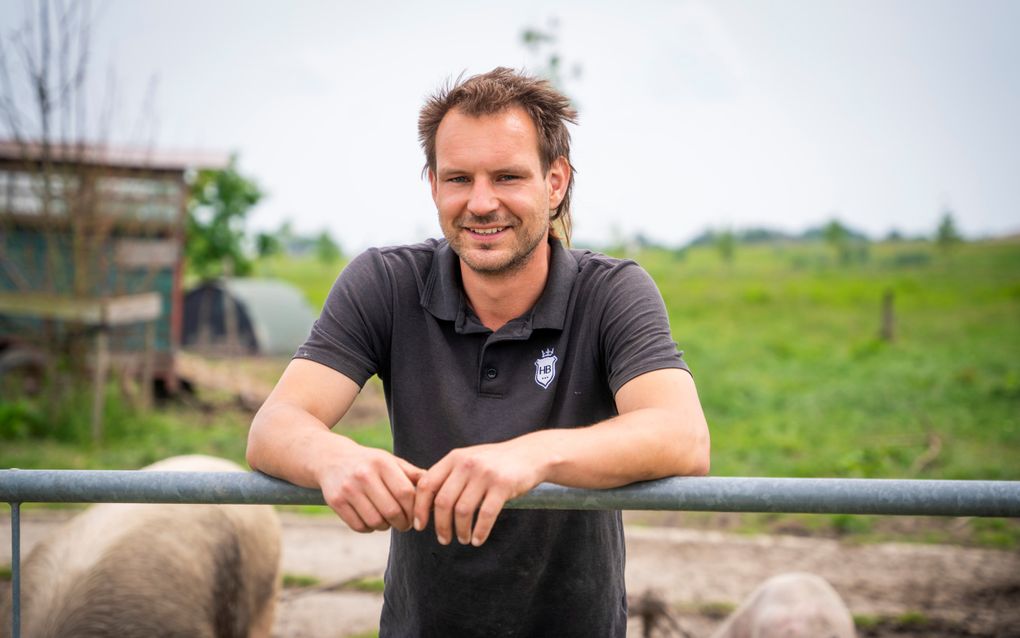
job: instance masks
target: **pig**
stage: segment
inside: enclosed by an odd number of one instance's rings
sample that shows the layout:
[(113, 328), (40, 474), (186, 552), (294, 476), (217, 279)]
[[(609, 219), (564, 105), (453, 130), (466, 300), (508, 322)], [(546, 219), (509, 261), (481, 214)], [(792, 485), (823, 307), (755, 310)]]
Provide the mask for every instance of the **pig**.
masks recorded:
[[(250, 638), (269, 637), (280, 580), (280, 522), (271, 505), (98, 504), (87, 509), (39, 543), (23, 561), (21, 575), (21, 635), (34, 638), (151, 637)], [(169, 458), (143, 469), (163, 471), (242, 471), (238, 465), (222, 459), (195, 455)], [(4, 601), (0, 616), (0, 638), (11, 635), (10, 601)]]
[(712, 638), (852, 638), (856, 635), (852, 616), (841, 598), (826, 580), (814, 574), (799, 572), (793, 572), (775, 576), (765, 581), (734, 611), (714, 634)]

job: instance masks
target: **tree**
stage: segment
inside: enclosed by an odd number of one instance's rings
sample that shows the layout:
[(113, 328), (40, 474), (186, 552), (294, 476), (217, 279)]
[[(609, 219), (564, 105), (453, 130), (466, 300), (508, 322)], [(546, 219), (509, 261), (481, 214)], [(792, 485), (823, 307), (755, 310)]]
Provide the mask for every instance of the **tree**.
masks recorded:
[(901, 242), (905, 240), (903, 233), (897, 228), (891, 228), (888, 232), (885, 238), (885, 241), (890, 243)]
[(833, 218), (825, 227), (823, 233), (824, 239), (835, 251), (840, 262), (844, 264), (848, 263), (851, 259), (851, 247), (850, 234), (846, 228), (837, 220)]
[(270, 232), (268, 233), (258, 233), (255, 238), (256, 253), (260, 259), (273, 256), (282, 252), (283, 248), (283, 244), (277, 236)]
[(938, 247), (941, 251), (948, 254), (954, 247), (962, 241), (962, 238), (958, 231), (951, 211), (947, 209), (944, 212), (936, 231), (935, 240)]
[(318, 258), (321, 262), (328, 264), (336, 263), (342, 256), (342, 252), (338, 244), (332, 238), (328, 231), (324, 229), (315, 239), (315, 251)]
[(736, 246), (736, 237), (731, 229), (727, 229), (715, 234), (714, 244), (722, 259), (725, 263), (730, 264), (734, 261)]
[(251, 208), (260, 201), (263, 194), (257, 184), (238, 171), (236, 156), (225, 170), (202, 170), (198, 172), (192, 184), (187, 214), (185, 253), (190, 267), (195, 273), (204, 278), (219, 276), (243, 276), (250, 273), (252, 265), (244, 250), (245, 231), (244, 222)]
[[(16, 288), (22, 292), (40, 292), (88, 297), (112, 278), (107, 268), (96, 267), (107, 262), (103, 257), (114, 225), (99, 211), (96, 183), (104, 176), (91, 158), (107, 144), (113, 112), (110, 89), (104, 97), (104, 105), (98, 118), (88, 118), (87, 107), (94, 105), (88, 94), (93, 16), (88, 2), (57, 3), (42, 0), (24, 4), (22, 24), (0, 40), (0, 137), (13, 142), (21, 165), (12, 169), (19, 177), (7, 176), (9, 185), (17, 179), (24, 185), (22, 197), (34, 199), (33, 224), (40, 229), (45, 281), (15, 278)], [(13, 210), (4, 210), (0, 216), (0, 240), (18, 224)], [(0, 251), (4, 271), (15, 272), (19, 267)], [(116, 221), (122, 229), (127, 220), (121, 218)], [(48, 335), (43, 342), (54, 342)]]
[[(565, 87), (566, 81), (580, 78), (582, 74), (582, 67), (578, 62), (571, 65), (569, 70), (565, 70), (565, 64), (557, 46), (558, 40), (559, 20), (551, 17), (547, 22), (547, 28), (528, 26), (523, 29), (520, 36), (521, 42), (537, 61), (536, 73), (548, 80), (555, 87), (569, 97), (566, 92)], [(575, 102), (576, 108), (576, 102), (572, 97), (570, 102)]]

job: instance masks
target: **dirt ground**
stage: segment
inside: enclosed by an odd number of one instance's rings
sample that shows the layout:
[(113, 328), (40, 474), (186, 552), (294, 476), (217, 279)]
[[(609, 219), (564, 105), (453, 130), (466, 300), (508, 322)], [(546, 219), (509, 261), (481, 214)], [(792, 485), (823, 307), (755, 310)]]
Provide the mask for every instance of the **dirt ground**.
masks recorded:
[[(1020, 553), (944, 545), (886, 544), (850, 545), (837, 540), (788, 536), (744, 536), (712, 531), (630, 525), (627, 530), (627, 584), (632, 596), (651, 591), (666, 601), (683, 630), (695, 637), (708, 636), (730, 610), (767, 577), (787, 571), (810, 571), (825, 577), (841, 594), (854, 615), (868, 622), (860, 631), (861, 636), (932, 637), (965, 636), (1020, 636)], [(349, 531), (332, 517), (282, 514), (284, 534), (283, 570), (287, 575), (314, 577), (318, 584), (286, 589), (281, 596), (273, 636), (315, 638), (356, 636), (376, 629), (382, 595), (357, 584), (381, 578), (388, 549), (388, 534), (361, 535)], [(38, 510), (25, 512), (22, 518), (22, 550), (26, 556), (34, 544), (71, 515), (67, 512)], [(10, 563), (10, 519), (6, 514), (0, 521), (0, 564)], [(629, 635), (641, 636), (641, 624), (634, 618)], [(683, 635), (657, 632), (656, 636)], [(10, 585), (2, 583), (5, 597)]]

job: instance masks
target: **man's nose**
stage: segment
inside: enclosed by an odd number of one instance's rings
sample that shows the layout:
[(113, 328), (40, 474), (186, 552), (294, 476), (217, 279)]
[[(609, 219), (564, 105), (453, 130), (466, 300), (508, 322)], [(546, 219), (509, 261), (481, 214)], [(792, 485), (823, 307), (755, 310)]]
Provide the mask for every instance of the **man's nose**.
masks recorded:
[(477, 179), (473, 181), (470, 196), (468, 203), (468, 211), (476, 215), (485, 215), (496, 211), (499, 207), (499, 203), (492, 185), (488, 179)]

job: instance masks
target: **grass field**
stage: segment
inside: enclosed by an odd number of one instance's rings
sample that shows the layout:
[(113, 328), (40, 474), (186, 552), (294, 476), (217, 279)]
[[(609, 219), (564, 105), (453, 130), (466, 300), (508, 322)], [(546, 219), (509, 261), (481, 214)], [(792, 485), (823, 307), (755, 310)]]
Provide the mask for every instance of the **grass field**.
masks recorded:
[[(667, 253), (649, 253), (638, 257), (659, 284), (669, 309), (673, 332), (695, 373), (713, 435), (713, 474), (730, 475), (1020, 479), (1020, 243), (965, 244), (949, 255), (935, 254), (927, 244), (876, 245), (866, 263), (838, 267), (821, 246), (761, 246), (741, 249), (731, 267), (722, 267), (712, 250), (694, 251), (680, 259)], [(879, 339), (882, 296), (888, 291), (894, 294), (895, 338), (891, 343)]]
[[(711, 246), (678, 251), (646, 250), (634, 256), (657, 280), (669, 310), (673, 333), (695, 375), (713, 436), (713, 475), (758, 476), (995, 479), (1020, 479), (1020, 240), (965, 243), (946, 255), (925, 242), (872, 244), (865, 257), (844, 265), (822, 244), (738, 246), (733, 263), (725, 263)], [(202, 451), (241, 460), (249, 414), (228, 410), (203, 413), (179, 406), (142, 416), (113, 402), (111, 438), (98, 448), (72, 432), (87, 425), (48, 428), (64, 435), (40, 437), (49, 411), (24, 400), (0, 404), (0, 467), (136, 467), (169, 454)], [(316, 308), (321, 306), (340, 266), (278, 257), (258, 265), (258, 273), (295, 282)], [(895, 339), (879, 339), (882, 296), (889, 291), (894, 295)], [(351, 432), (362, 443), (388, 446), (388, 424), (381, 422)], [(992, 530), (996, 545), (1017, 546), (1020, 526), (982, 523), (976, 527)], [(827, 525), (853, 530), (859, 518), (829, 518)]]

